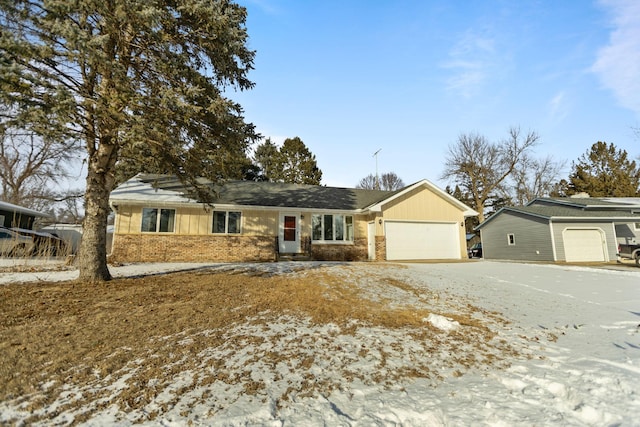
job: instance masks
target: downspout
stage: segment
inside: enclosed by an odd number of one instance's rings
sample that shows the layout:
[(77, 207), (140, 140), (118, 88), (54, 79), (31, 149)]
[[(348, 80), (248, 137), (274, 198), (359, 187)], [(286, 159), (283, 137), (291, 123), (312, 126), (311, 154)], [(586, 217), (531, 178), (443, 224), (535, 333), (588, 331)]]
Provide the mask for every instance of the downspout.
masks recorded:
[(111, 244), (110, 253), (106, 253), (108, 258), (113, 252), (115, 247), (117, 230), (119, 230), (120, 214), (119, 216), (118, 210), (118, 206), (114, 204), (110, 200), (109, 205), (109, 206), (114, 213), (115, 215), (114, 225), (114, 229), (111, 238)]

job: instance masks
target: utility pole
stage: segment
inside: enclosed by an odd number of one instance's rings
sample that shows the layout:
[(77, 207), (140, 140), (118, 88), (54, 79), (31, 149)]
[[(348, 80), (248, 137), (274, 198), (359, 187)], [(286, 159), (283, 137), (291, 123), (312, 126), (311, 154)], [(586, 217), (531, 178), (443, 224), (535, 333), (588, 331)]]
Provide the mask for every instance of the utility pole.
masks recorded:
[(381, 150), (381, 148), (380, 148), (373, 154), (373, 158), (374, 156), (376, 160), (376, 164), (375, 183), (375, 188), (376, 190), (380, 190), (379, 178), (378, 175), (378, 154)]

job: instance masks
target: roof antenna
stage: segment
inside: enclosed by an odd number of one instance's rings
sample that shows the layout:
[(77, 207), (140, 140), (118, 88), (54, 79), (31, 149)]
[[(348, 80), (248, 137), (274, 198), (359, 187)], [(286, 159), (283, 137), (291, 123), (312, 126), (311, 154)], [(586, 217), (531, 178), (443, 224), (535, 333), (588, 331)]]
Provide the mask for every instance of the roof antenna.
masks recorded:
[(374, 189), (379, 190), (380, 190), (379, 178), (378, 175), (378, 154), (381, 150), (381, 148), (380, 148), (373, 154), (373, 158), (374, 156), (376, 160), (376, 165), (375, 182), (374, 186), (375, 185)]

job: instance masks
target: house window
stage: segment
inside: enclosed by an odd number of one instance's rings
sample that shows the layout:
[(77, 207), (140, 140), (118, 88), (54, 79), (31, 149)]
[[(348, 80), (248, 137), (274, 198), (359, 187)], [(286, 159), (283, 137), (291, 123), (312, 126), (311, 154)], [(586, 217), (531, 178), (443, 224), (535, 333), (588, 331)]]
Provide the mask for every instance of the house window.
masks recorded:
[(636, 222), (635, 224), (634, 222), (634, 226), (635, 230), (640, 230), (640, 222)]
[(335, 214), (314, 214), (312, 217), (312, 240), (317, 241), (334, 241), (338, 242), (349, 241), (354, 241), (354, 234), (353, 217), (349, 215)]
[(217, 234), (240, 234), (241, 218), (241, 212), (233, 211), (213, 211), (212, 233)]
[(507, 235), (508, 245), (510, 246), (515, 245), (515, 235), (513, 234), (509, 234)]
[(175, 209), (143, 208), (141, 231), (144, 232), (174, 232), (175, 222)]

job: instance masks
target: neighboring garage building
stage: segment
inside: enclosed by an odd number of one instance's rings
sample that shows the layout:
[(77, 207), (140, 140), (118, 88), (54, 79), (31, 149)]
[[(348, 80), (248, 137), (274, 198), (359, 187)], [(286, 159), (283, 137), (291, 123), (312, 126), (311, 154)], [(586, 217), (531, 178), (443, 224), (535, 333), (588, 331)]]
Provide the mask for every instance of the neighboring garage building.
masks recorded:
[(478, 214), (428, 181), (423, 180), (397, 191), (384, 191), (264, 182), (237, 181), (216, 185), (202, 180), (201, 185), (210, 186), (215, 198), (205, 204), (196, 198), (195, 193), (172, 176), (156, 175), (138, 175), (115, 189), (110, 196), (111, 207), (116, 212), (112, 260), (126, 262), (167, 261), (270, 261), (285, 255), (306, 254), (317, 260), (391, 260), (466, 259), (464, 218)]
[(635, 239), (635, 230), (640, 231), (640, 206), (632, 199), (597, 199), (593, 198), (581, 199), (556, 199), (547, 198), (535, 200), (525, 207), (505, 207), (477, 227), (481, 234), (484, 258), (534, 261), (605, 262), (616, 260), (618, 243), (625, 243)]
[(8, 228), (13, 228), (13, 227), (32, 230), (34, 226), (35, 220), (38, 218), (48, 218), (49, 214), (42, 213), (31, 209), (5, 202), (0, 201), (0, 226)]

